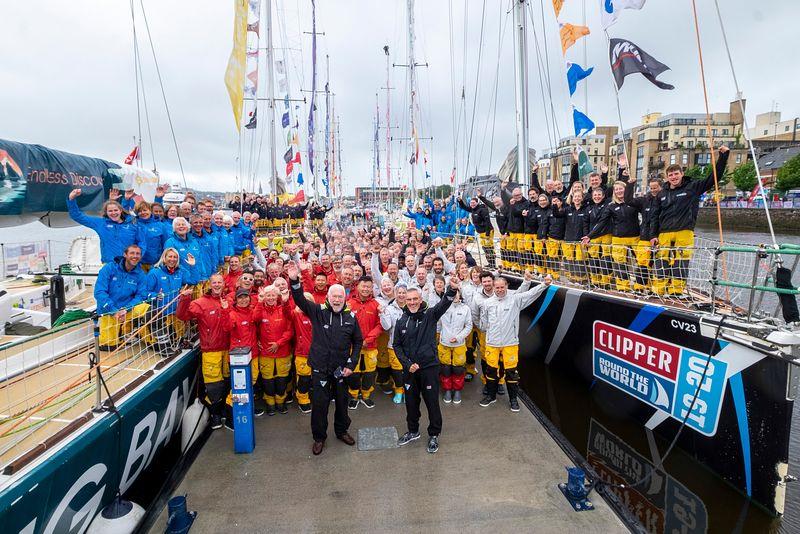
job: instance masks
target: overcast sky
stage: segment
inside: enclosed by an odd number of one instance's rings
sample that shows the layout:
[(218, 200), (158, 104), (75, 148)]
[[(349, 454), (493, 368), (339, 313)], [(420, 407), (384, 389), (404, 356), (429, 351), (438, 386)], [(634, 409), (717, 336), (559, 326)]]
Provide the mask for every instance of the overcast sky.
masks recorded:
[[(137, 130), (130, 3), (122, 0), (4, 0), (1, 8), (4, 23), (0, 46), (4, 53), (0, 68), (3, 84), (1, 137), (120, 162), (131, 149)], [(423, 144), (428, 153), (428, 171), (435, 182), (447, 181), (453, 164), (453, 85), (461, 135), (457, 165), (461, 170), (468, 162), (462, 134), (472, 138), (469, 154), (469, 172), (496, 172), (509, 149), (515, 144), (513, 50), (509, 0), (417, 0), (417, 62), (430, 65), (419, 69), (420, 136), (435, 138)], [(233, 0), (144, 0), (145, 7), (189, 187), (233, 191), (238, 141), (223, 77), (231, 47)], [(324, 86), (324, 55), (331, 55), (331, 84), (340, 118), (345, 185), (347, 190), (372, 182), (372, 142), (376, 91), (380, 92), (381, 116), (385, 115), (385, 58), (382, 47), (389, 44), (393, 63), (407, 63), (406, 0), (316, 0), (319, 41), (319, 87)], [(747, 99), (748, 119), (777, 105), (785, 120), (800, 114), (798, 65), (790, 22), (800, 16), (800, 5), (792, 0), (771, 1), (720, 0), (740, 85)], [(609, 32), (611, 37), (628, 38), (672, 69), (659, 78), (676, 86), (674, 91), (661, 91), (641, 77), (629, 77), (620, 93), (623, 127), (637, 125), (645, 112), (703, 112), (704, 105), (690, 0), (649, 0), (642, 11), (625, 11)], [(532, 0), (532, 11), (542, 68), (549, 62), (550, 86), (541, 77), (535, 36), (530, 28), (529, 59), (531, 146), (541, 154), (554, 140), (553, 114), (561, 137), (572, 133), (571, 112), (555, 18), (550, 0)], [(292, 98), (302, 98), (299, 88), (310, 89), (311, 68), (310, 37), (310, 0), (273, 0), (277, 48), (303, 48), (288, 51)], [(588, 114), (598, 126), (618, 124), (608, 60), (608, 47), (600, 23), (599, 0), (586, 0), (587, 23), (592, 33), (586, 38), (587, 64), (596, 68), (588, 80)], [(726, 111), (735, 91), (713, 2), (697, 1), (711, 110)], [(137, 6), (137, 26), (157, 166), (164, 181), (177, 182), (180, 176), (141, 14)], [(407, 69), (396, 67), (391, 71), (393, 136), (408, 136)], [(581, 23), (584, 1), (566, 0), (560, 21)], [(393, 144), (392, 171), (408, 161), (412, 148), (398, 141)], [(581, 41), (567, 52), (567, 60), (584, 64), (584, 49)], [(572, 101), (580, 110), (587, 111), (581, 87)], [(462, 84), (466, 85), (466, 129), (460, 97)], [(266, 152), (261, 157), (260, 175), (266, 188)], [(152, 154), (145, 139), (145, 165), (152, 166)], [(453, 18), (452, 62), (449, 26), (450, 4)], [(278, 134), (278, 154), (285, 152), (285, 138)], [(496, 85), (498, 97), (495, 106), (492, 96)], [(407, 164), (399, 172), (407, 178)]]

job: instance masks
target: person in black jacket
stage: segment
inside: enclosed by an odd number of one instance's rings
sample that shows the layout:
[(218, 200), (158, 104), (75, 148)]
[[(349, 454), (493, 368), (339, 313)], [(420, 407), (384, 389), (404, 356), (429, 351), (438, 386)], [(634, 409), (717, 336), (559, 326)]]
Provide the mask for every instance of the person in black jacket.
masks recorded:
[(293, 299), (298, 308), (310, 318), (312, 325), (312, 339), (309, 352), (308, 363), (312, 370), (312, 386), (313, 390), (311, 424), (314, 443), (311, 450), (315, 456), (321, 453), (327, 436), (328, 412), (332, 396), (335, 396), (334, 430), (337, 438), (348, 445), (353, 445), (355, 441), (348, 432), (350, 421), (347, 411), (348, 391), (345, 379), (354, 371), (363, 343), (363, 335), (355, 318), (345, 306), (346, 298), (344, 288), (338, 284), (330, 286), (325, 304), (319, 305), (306, 300), (299, 277), (301, 268), (310, 268), (305, 264), (299, 266), (291, 261), (287, 267)]
[(516, 187), (509, 193), (505, 181), (501, 185), (501, 197), (504, 204), (508, 206), (507, 236), (504, 249), (509, 255), (507, 267), (522, 272), (521, 261), (521, 252), (524, 252), (524, 234), (525, 219), (523, 213), (529, 208), (530, 204), (528, 200), (524, 198), (520, 187)]
[[(500, 241), (500, 245), (503, 255), (499, 258), (495, 258), (495, 267), (503, 266), (510, 267), (506, 246), (509, 206), (503, 203), (502, 197), (494, 196), (491, 202), (485, 197), (479, 194), (478, 199), (490, 210), (489, 219), (493, 227), (492, 240), (492, 247), (494, 242), (494, 238), (498, 237)], [(490, 261), (489, 265), (492, 265)]]
[(567, 204), (562, 210), (565, 220), (565, 228), (564, 241), (562, 245), (564, 268), (569, 277), (573, 282), (584, 283), (587, 277), (585, 248), (580, 242), (583, 237), (589, 233), (588, 216), (588, 205), (584, 201), (583, 188), (575, 188), (567, 197)]
[(699, 197), (713, 187), (716, 181), (723, 177), (730, 150), (724, 145), (719, 147), (715, 169), (710, 169), (707, 177), (696, 180), (686, 180), (680, 165), (669, 165), (666, 170), (667, 184), (658, 195), (651, 217), (651, 242), (653, 246), (661, 247), (657, 254), (658, 258), (654, 265), (655, 277), (652, 290), (659, 295), (667, 293), (680, 295), (685, 292), (694, 241), (694, 229), (699, 209)]
[(427, 450), (430, 454), (438, 451), (438, 437), (442, 428), (442, 417), (439, 404), (439, 364), (436, 335), (437, 323), (451, 305), (460, 286), (459, 278), (452, 276), (447, 290), (439, 302), (433, 308), (428, 308), (422, 298), (421, 292), (416, 288), (408, 288), (403, 314), (395, 324), (393, 348), (398, 359), (403, 366), (408, 430), (398, 441), (399, 446), (405, 445), (419, 438), (420, 394), (425, 402), (429, 420), (428, 431), (429, 436)]
[[(590, 282), (594, 285), (606, 288), (611, 287), (611, 247), (612, 239), (611, 230), (608, 223), (598, 229), (598, 235), (592, 239), (587, 251), (590, 277)], [(599, 187), (591, 190), (591, 202), (587, 207), (588, 225), (590, 230), (596, 226), (602, 214), (605, 210), (610, 200), (610, 196), (606, 196), (603, 188)]]
[[(490, 221), (488, 208), (481, 203), (476, 197), (471, 198), (468, 206), (459, 195), (457, 202), (460, 207), (471, 214), (471, 219), (480, 244), (483, 249), (484, 254), (490, 264), (494, 263), (494, 255), (492, 235), (491, 236), (492, 229)], [(480, 195), (480, 190), (477, 190), (475, 194)]]

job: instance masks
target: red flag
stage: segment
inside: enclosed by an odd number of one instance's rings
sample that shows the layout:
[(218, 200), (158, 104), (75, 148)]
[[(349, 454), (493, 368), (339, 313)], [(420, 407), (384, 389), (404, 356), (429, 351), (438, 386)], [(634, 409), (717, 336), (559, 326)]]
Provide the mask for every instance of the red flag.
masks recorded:
[(760, 185), (757, 183), (751, 192), (748, 198), (748, 205), (751, 205), (756, 199), (759, 195), (760, 191)]
[(292, 174), (293, 168), (293, 163), (294, 162), (290, 161), (286, 164), (286, 175), (288, 176)]
[(305, 200), (304, 190), (302, 188), (289, 202), (289, 204), (295, 204), (304, 202)]
[(297, 151), (294, 156), (294, 157), (291, 161), (291, 163), (294, 163), (301, 164), (301, 155), (300, 151)]
[(450, 181), (451, 185), (453, 185), (455, 181), (456, 169), (457, 168), (453, 167), (450, 177)]
[(137, 160), (139, 155), (139, 147), (137, 144), (129, 154), (124, 160), (124, 164), (130, 165), (134, 163), (133, 162)]

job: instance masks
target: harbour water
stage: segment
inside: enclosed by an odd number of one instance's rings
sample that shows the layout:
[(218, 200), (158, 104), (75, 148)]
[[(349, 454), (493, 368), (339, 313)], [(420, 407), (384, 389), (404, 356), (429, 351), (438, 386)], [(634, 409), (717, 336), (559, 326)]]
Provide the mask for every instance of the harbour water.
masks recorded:
[[(652, 477), (648, 488), (620, 490), (617, 495), (641, 521), (646, 532), (664, 532), (679, 525), (687, 532), (772, 532), (781, 533), (800, 532), (800, 482), (788, 485), (785, 514), (780, 520), (770, 516), (707, 470), (701, 468), (688, 456), (677, 449), (665, 463), (665, 469)], [(524, 374), (525, 389), (536, 405), (580, 454), (607, 479), (629, 484), (651, 469), (657, 460), (656, 450), (663, 452), (668, 443), (661, 439), (648, 438), (641, 427), (614, 417), (614, 407), (600, 405), (582, 387), (574, 387), (569, 377), (561, 376), (542, 365)], [(0, 242), (7, 244), (49, 240), (52, 267), (65, 260), (71, 238), (91, 234), (88, 230), (80, 227), (49, 229), (35, 222), (18, 228), (1, 230)], [(800, 471), (800, 405), (795, 404), (789, 462), (789, 473), (797, 476)], [(769, 235), (761, 233), (726, 232), (726, 241), (734, 243), (765, 243), (770, 241)], [(796, 235), (779, 235), (778, 242), (798, 244), (800, 238)], [(700, 236), (716, 240), (716, 230), (698, 230)], [(800, 280), (795, 272), (795, 286)]]

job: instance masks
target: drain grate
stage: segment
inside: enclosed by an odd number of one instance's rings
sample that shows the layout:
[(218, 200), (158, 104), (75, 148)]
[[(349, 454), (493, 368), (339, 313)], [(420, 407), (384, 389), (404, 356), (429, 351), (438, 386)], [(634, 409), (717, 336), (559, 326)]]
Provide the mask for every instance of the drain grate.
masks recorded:
[(395, 427), (367, 427), (358, 429), (357, 440), (357, 446), (359, 451), (381, 450), (384, 449), (397, 448), (398, 434)]

